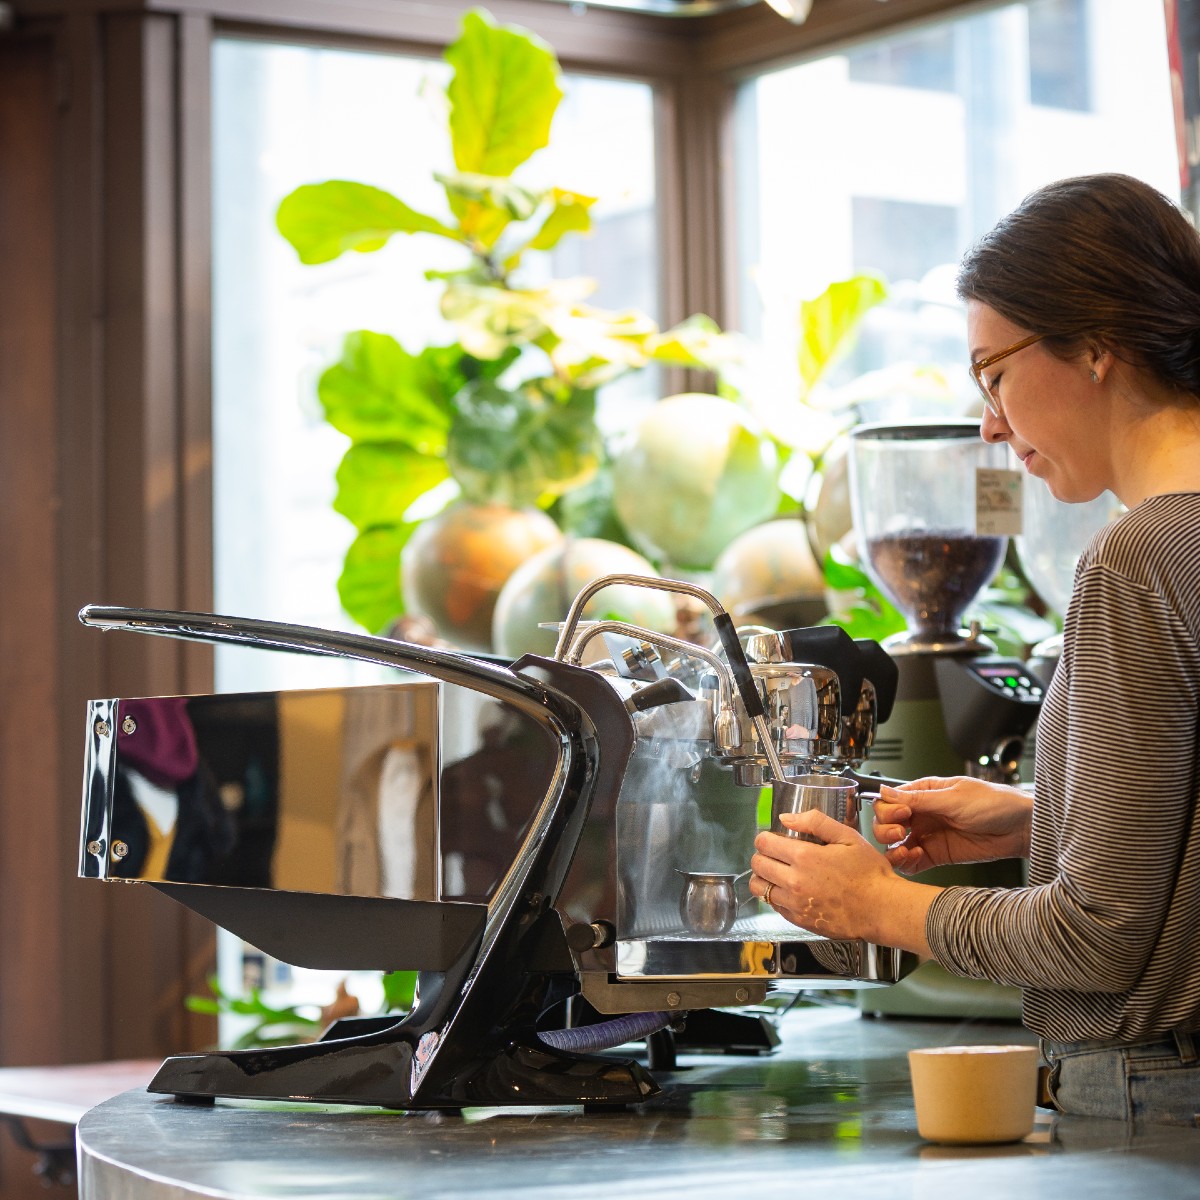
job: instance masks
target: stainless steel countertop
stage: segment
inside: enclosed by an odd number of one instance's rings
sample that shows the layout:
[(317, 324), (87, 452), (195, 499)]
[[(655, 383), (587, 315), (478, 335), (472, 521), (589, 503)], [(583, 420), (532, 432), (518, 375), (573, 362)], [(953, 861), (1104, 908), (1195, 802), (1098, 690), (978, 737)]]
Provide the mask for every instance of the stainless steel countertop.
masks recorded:
[(892, 1200), (1036, 1200), (1200, 1197), (1200, 1131), (1043, 1115), (1029, 1139), (1009, 1146), (952, 1148), (924, 1143), (917, 1133), (904, 1051), (914, 1046), (1033, 1041), (1018, 1025), (862, 1018), (854, 1008), (798, 1008), (783, 1018), (783, 1045), (769, 1057), (681, 1057), (679, 1072), (658, 1075), (665, 1092), (639, 1110), (587, 1115), (580, 1109), (467, 1109), (462, 1115), (386, 1113), (376, 1109), (223, 1101), (205, 1109), (131, 1090), (90, 1110), (78, 1125), (81, 1200), (175, 1200), (190, 1196), (322, 1200), (335, 1197), (500, 1200), (519, 1197), (726, 1199), (731, 1196), (873, 1198)]

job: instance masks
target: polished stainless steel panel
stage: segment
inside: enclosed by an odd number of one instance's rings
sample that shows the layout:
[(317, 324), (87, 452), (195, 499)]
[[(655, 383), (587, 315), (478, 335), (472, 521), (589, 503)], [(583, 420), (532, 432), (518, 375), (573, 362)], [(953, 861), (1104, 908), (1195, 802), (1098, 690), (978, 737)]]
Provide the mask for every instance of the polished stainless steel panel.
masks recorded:
[(669, 936), (686, 932), (679, 905), (687, 882), (678, 872), (740, 872), (747, 869), (757, 825), (757, 792), (737, 787), (730, 772), (708, 757), (690, 769), (673, 766), (671, 757), (659, 758), (653, 744), (639, 743), (626, 772), (617, 806), (616, 839), (618, 890), (617, 936), (622, 937)]
[(108, 858), (110, 815), (113, 780), (114, 739), (116, 700), (93, 700), (87, 707), (83, 791), (83, 806), (78, 864), (78, 874), (82, 877), (102, 877)]
[[(842, 726), (840, 688), (836, 673), (823, 667), (792, 663), (750, 663), (750, 669), (762, 700), (773, 745), (787, 775), (807, 772), (815, 765), (835, 759)], [(760, 786), (770, 781), (771, 773), (760, 735), (751, 719), (739, 708), (737, 712), (739, 734), (737, 747), (726, 754), (725, 760), (733, 765), (738, 782), (743, 786)]]
[(878, 710), (877, 689), (870, 679), (863, 678), (855, 710), (842, 718), (840, 737), (832, 765), (839, 769), (846, 768), (856, 769), (862, 765), (870, 754), (878, 723)]
[(104, 701), (91, 705), (83, 872), (103, 878), (274, 889), (326, 894), (436, 900), (439, 892), (438, 817), (439, 737), (437, 682), (415, 681), (386, 686)]
[(785, 827), (780, 819), (783, 814), (800, 814), (814, 809), (857, 831), (859, 810), (856, 781), (845, 776), (818, 773), (797, 776), (772, 783), (771, 829), (776, 833), (811, 842), (820, 840), (809, 835)]

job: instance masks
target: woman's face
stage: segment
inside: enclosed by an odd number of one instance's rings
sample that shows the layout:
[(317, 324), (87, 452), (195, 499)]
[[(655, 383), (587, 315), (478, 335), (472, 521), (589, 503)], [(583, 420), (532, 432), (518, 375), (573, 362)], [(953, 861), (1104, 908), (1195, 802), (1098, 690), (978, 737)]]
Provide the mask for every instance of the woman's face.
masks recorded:
[[(1085, 358), (1067, 361), (1057, 358), (1039, 341), (1000, 360), (983, 373), (999, 399), (1002, 417), (985, 408), (980, 434), (987, 442), (1007, 442), (1028, 473), (1044, 480), (1054, 496), (1064, 502), (1085, 502), (1096, 497), (1109, 486), (1108, 417), (1102, 410), (1104, 392), (1091, 379), (1092, 364)], [(977, 300), (968, 302), (968, 343), (972, 362), (997, 354), (1033, 332), (1015, 325)]]

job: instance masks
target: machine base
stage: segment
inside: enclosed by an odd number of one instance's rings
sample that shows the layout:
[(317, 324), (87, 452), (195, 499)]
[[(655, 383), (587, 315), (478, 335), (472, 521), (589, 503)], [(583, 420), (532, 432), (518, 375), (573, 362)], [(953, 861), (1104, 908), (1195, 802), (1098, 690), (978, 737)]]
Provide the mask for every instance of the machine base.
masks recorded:
[(400, 1036), (403, 1022), (384, 1033), (291, 1046), (167, 1058), (148, 1087), (149, 1092), (173, 1095), (177, 1101), (195, 1103), (216, 1097), (283, 1100), (376, 1106), (400, 1110), (460, 1109), (478, 1105), (589, 1105), (620, 1106), (640, 1103), (662, 1090), (647, 1070), (636, 1062), (572, 1054), (510, 1043), (490, 1059), (478, 1060), (442, 1083), (422, 1086), (420, 1058)]

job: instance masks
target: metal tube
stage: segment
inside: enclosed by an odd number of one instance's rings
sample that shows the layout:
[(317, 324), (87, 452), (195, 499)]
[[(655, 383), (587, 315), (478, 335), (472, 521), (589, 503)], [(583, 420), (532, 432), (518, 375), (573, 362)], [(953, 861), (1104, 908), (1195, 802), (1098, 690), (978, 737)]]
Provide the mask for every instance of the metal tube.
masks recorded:
[(598, 621), (587, 626), (571, 645), (564, 658), (559, 659), (571, 665), (580, 665), (583, 651), (593, 638), (606, 632), (624, 635), (670, 650), (678, 654), (694, 656), (711, 666), (718, 676), (718, 686), (721, 706), (729, 705), (732, 701), (733, 685), (730, 669), (714, 652), (702, 646), (620, 621)]
[(546, 708), (547, 688), (505, 668), (458, 653), (386, 638), (264, 620), (199, 613), (89, 605), (78, 612), (81, 623), (107, 631), (118, 629), (189, 640), (250, 645), (261, 649), (290, 651), (355, 660), (419, 673), (476, 690), (495, 699), (509, 701), (543, 725), (560, 732)]
[(691, 596), (702, 601), (714, 615), (724, 614), (724, 609), (712, 594), (699, 586), (682, 581), (628, 574), (612, 574), (596, 578), (577, 594), (562, 625), (553, 656), (561, 661), (566, 648), (571, 642), (585, 605), (594, 595), (608, 586), (623, 585), (641, 587), (650, 590), (667, 591)]

